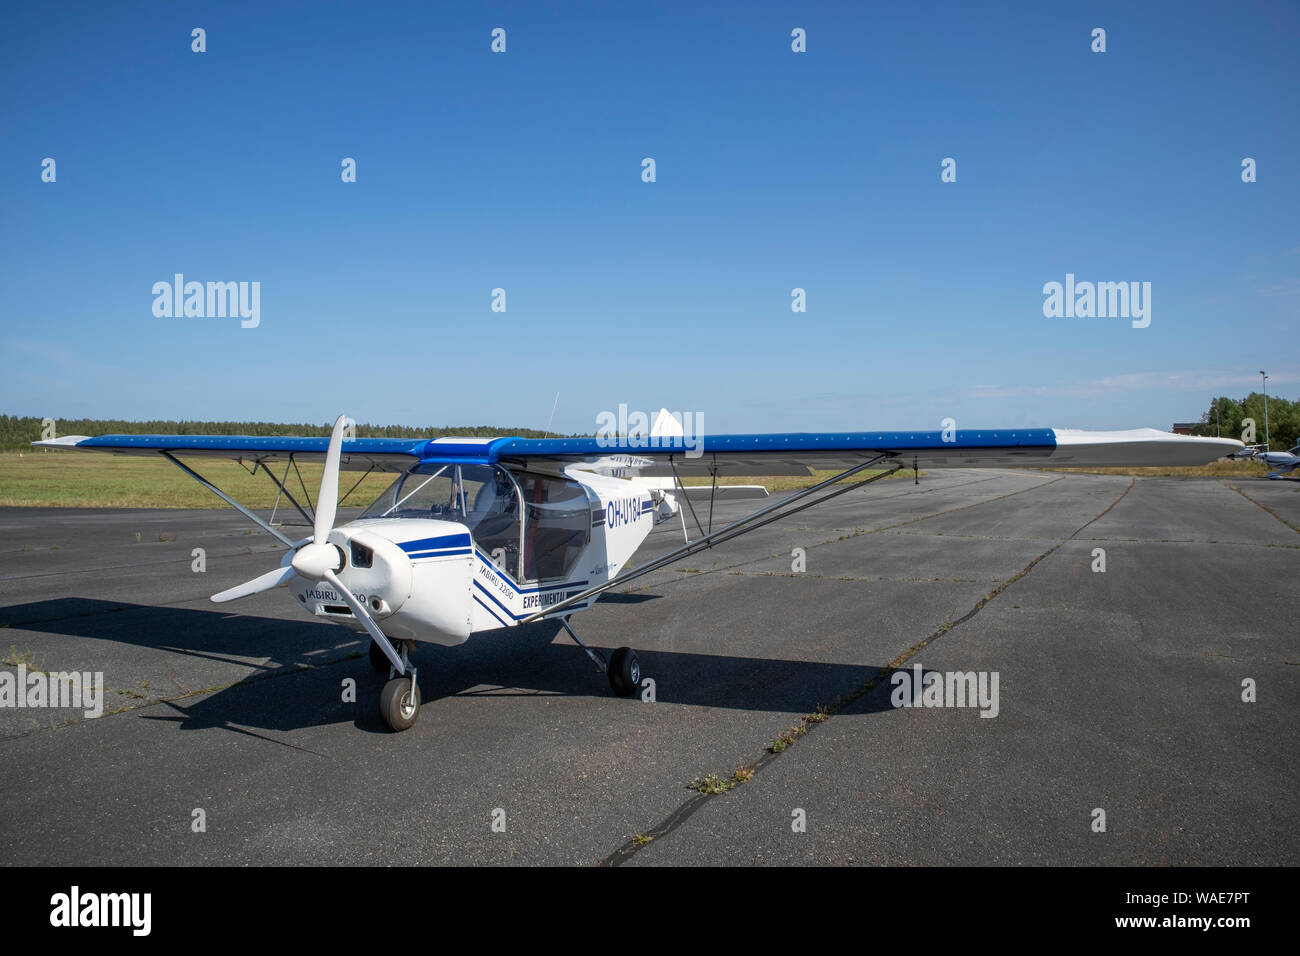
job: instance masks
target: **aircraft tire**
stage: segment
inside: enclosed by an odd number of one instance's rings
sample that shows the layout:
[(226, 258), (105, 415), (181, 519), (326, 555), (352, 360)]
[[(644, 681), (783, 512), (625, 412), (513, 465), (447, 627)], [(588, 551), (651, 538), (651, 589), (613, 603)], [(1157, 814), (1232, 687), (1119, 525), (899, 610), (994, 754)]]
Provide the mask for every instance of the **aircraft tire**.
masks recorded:
[(639, 662), (634, 651), (628, 647), (620, 647), (613, 654), (610, 660), (608, 674), (612, 689), (620, 696), (632, 696), (639, 688), (641, 676)]
[(418, 684), (414, 686), (412, 695), (412, 680), (407, 676), (401, 676), (388, 681), (380, 694), (380, 715), (384, 722), (391, 730), (399, 732), (410, 728), (418, 718), (420, 706), (420, 696)]

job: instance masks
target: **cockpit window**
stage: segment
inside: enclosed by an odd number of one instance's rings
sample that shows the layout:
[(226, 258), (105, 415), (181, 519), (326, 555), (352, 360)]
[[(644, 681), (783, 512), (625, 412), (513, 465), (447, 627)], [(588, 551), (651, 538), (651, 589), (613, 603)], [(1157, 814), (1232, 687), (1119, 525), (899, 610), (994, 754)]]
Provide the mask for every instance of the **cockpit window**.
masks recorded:
[(586, 491), (576, 482), (560, 477), (520, 472), (516, 478), (498, 465), (421, 465), (396, 479), (363, 513), (360, 518), (433, 518), (466, 524), (478, 549), (490, 558), (497, 568), (519, 582), (567, 578), (590, 541), (590, 507)]
[(524, 553), (524, 579), (544, 581), (567, 578), (590, 541), (591, 512), (588, 497), (582, 486), (572, 480), (537, 474), (521, 473), (518, 477), (526, 510)]
[(521, 580), (521, 523), (518, 490), (505, 469), (495, 468), (484, 474), (467, 476), (465, 483), (466, 498), (469, 508), (465, 521), (478, 548), (489, 557), (498, 570), (517, 580)]

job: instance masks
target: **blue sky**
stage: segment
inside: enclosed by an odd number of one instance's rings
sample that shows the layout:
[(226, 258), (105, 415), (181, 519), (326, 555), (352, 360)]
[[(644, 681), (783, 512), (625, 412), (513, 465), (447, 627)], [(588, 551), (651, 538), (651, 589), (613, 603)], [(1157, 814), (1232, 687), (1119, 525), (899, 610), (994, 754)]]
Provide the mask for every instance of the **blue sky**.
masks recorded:
[[(1268, 369), (1271, 393), (1300, 397), (1300, 181), (1300, 6), (1293, 3), (769, 3), (195, 4), (189, 3), (15, 6), (0, 37), (0, 339), (6, 357), (0, 411), (43, 416), (327, 421), (343, 411), (363, 422), (545, 426), (558, 391), (557, 431), (593, 431), (600, 410), (668, 408), (702, 414), (708, 433), (932, 426), (951, 416), (960, 426), (1159, 427), (1196, 418), (1213, 394), (1245, 395)], [(1069, 273), (1081, 280), (1151, 282), (1151, 325), (1143, 330), (1120, 318), (1044, 318), (1042, 286)], [(189, 280), (261, 282), (260, 326), (244, 330), (235, 318), (155, 318), (151, 286), (180, 272)], [(191, 53), (191, 28), (207, 30), (207, 52)], [(1241, 182), (1242, 157), (1257, 160), (1258, 182)], [(807, 53), (790, 51), (792, 28), (807, 30)], [(357, 183), (340, 181), (342, 158), (357, 160)], [(957, 160), (957, 182), (939, 181), (944, 157)], [(806, 289), (807, 313), (791, 312), (792, 288)], [(490, 52), (494, 27), (506, 29), (507, 53)], [(1106, 53), (1090, 51), (1092, 28), (1106, 29)], [(56, 159), (57, 182), (41, 182), (42, 158)], [(492, 288), (506, 289), (506, 313), (491, 312)], [(641, 182), (642, 158), (655, 158), (657, 182)]]

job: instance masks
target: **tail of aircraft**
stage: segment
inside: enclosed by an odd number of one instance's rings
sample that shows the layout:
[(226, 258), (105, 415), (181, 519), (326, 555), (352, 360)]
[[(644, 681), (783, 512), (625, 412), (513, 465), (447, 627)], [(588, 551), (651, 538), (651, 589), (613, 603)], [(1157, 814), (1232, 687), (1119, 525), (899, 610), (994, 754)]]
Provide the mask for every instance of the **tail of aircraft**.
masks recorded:
[[(650, 491), (656, 503), (656, 523), (669, 519), (677, 515), (682, 507), (677, 498), (682, 495), (719, 500), (730, 500), (759, 498), (768, 496), (768, 489), (762, 485), (720, 485), (715, 488), (711, 486), (679, 486), (676, 479), (669, 477), (645, 477), (636, 479), (638, 484)], [(685, 438), (685, 433), (682, 423), (665, 407), (661, 407), (650, 430), (650, 437)]]

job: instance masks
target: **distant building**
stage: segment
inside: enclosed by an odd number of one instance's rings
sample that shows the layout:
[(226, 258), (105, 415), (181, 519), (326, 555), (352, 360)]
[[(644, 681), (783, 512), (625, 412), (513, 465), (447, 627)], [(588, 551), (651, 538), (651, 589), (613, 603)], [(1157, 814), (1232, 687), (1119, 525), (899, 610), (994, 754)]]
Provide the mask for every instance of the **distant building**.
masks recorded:
[(1172, 433), (1182, 435), (1191, 435), (1193, 431), (1200, 423), (1174, 423), (1172, 427)]

